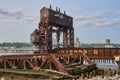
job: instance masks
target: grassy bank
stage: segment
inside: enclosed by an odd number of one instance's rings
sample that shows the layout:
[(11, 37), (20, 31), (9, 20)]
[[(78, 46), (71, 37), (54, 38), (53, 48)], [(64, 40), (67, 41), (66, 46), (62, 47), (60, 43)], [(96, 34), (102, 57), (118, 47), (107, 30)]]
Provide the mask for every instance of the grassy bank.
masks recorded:
[[(31, 77), (35, 78), (38, 77), (39, 78), (43, 78), (44, 75), (44, 78), (50, 78), (50, 77), (54, 79), (61, 79), (68, 78), (69, 80), (69, 78), (73, 79), (74, 78), (78, 78), (75, 76), (64, 73), (59, 72), (50, 70), (38, 70), (40, 71), (32, 70), (28, 70), (14, 69), (0, 69), (1, 77), (3, 77), (7, 78), (7, 77), (11, 79), (12, 75), (13, 77), (16, 76), (14, 77), (19, 76), (20, 76), (20, 79), (21, 80), (29, 80), (27, 78)], [(21, 76), (23, 76), (23, 79), (21, 79), (22, 77)], [(4, 79), (7, 80), (9, 79)], [(14, 80), (16, 80), (15, 78)]]
[(102, 79), (106, 77), (106, 76), (110, 77), (114, 77), (116, 74), (120, 75), (120, 68), (118, 69), (112, 69), (108, 68), (110, 69), (104, 68), (99, 68), (99, 69), (91, 71), (92, 72), (87, 72), (81, 73), (76, 76), (70, 75), (64, 73), (48, 70), (41, 70), (37, 71), (33, 70), (27, 70), (11, 69), (0, 69), (0, 78), (4, 77), (5, 79), (6, 80), (31, 80), (29, 79), (36, 80), (49, 80), (50, 78), (57, 80), (64, 80), (66, 78), (72, 79), (76, 79), (77, 78), (79, 80), (89, 79), (93, 78), (98, 77)]

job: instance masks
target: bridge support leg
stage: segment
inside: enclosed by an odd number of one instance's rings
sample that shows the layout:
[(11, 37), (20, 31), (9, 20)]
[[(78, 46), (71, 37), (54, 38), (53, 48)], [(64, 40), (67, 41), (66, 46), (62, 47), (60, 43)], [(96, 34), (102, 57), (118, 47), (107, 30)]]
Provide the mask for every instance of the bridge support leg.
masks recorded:
[(26, 61), (24, 60), (23, 62), (24, 70), (26, 70)]
[(80, 64), (83, 64), (83, 59), (80, 55)]
[(112, 63), (115, 63), (113, 59), (112, 58)]
[(16, 60), (14, 58), (13, 63), (13, 68), (16, 68)]
[(6, 67), (6, 61), (4, 59), (4, 67), (6, 70), (7, 65)]
[(53, 64), (51, 60), (50, 61), (50, 70), (53, 70)]

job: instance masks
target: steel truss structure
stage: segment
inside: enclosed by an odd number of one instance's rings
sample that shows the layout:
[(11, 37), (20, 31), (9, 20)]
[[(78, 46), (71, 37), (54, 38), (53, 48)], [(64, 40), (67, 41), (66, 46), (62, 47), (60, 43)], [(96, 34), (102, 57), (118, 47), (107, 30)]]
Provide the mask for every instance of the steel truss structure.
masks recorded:
[[(88, 66), (94, 65), (93, 64), (90, 59), (86, 56), (85, 57), (84, 53), (76, 54), (57, 54), (49, 53), (51, 54), (47, 54), (33, 55), (14, 55), (4, 56), (0, 57), (3, 61), (4, 68), (22, 69), (31, 69), (35, 70), (44, 69), (56, 70), (62, 72), (68, 72), (72, 70), (74, 70), (75, 67), (81, 65), (83, 65), (83, 60), (87, 60), (85, 61), (88, 62), (89, 65), (85, 65)], [(74, 64), (74, 68), (73, 66)]]

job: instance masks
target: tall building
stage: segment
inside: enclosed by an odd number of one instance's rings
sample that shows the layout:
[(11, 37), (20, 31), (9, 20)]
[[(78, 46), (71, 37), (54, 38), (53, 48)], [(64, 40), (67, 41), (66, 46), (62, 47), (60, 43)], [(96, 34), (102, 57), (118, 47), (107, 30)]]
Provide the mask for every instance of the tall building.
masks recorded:
[(53, 38), (52, 41), (52, 45), (53, 49), (56, 48), (57, 48), (57, 39)]
[(52, 38), (54, 39), (52, 39), (53, 45), (57, 45), (57, 39)]
[(75, 47), (80, 47), (80, 42), (78, 37), (76, 37)]
[(106, 39), (106, 44), (110, 44), (110, 39)]
[(110, 39), (106, 39), (106, 45), (103, 46), (106, 48), (113, 48), (114, 47), (115, 49), (116, 46), (112, 44), (111, 45)]

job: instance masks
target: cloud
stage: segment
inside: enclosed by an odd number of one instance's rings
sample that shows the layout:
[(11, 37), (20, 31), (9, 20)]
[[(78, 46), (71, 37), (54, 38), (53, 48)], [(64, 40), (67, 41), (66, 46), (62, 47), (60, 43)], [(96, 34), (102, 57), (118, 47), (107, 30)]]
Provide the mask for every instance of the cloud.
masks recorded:
[(120, 10), (116, 12), (119, 16), (120, 14)]
[(16, 19), (22, 19), (20, 18), (24, 17), (24, 9), (17, 9), (19, 10), (14, 10), (12, 13), (15, 18), (16, 16)]
[(12, 16), (12, 14), (6, 11), (4, 11), (1, 7), (0, 9), (0, 14), (6, 16)]
[(120, 26), (120, 17), (118, 16), (117, 15), (117, 14), (107, 10), (108, 11), (104, 11), (93, 13), (89, 13), (81, 15), (83, 14), (79, 15), (81, 16), (76, 16), (74, 20), (76, 21), (78, 27), (103, 27), (116, 26)]
[(28, 24), (29, 23), (36, 21), (37, 17), (35, 16), (32, 16), (25, 18), (25, 20)]
[(92, 20), (104, 18), (106, 15), (107, 14), (111, 11), (106, 10), (108, 11), (103, 11), (95, 13), (94, 11), (94, 13), (92, 12), (93, 13), (87, 12), (82, 14), (78, 13), (81, 14), (77, 16), (76, 15), (75, 20), (86, 20), (87, 19)]
[(24, 9), (10, 10), (10, 11), (3, 8), (0, 8), (0, 20), (1, 18), (0, 22), (1, 21), (5, 22), (3, 21), (11, 23), (16, 23), (17, 20), (23, 20), (21, 21), (29, 23), (36, 22), (34, 21), (38, 18), (35, 16), (33, 16), (25, 17), (25, 9)]
[(3, 17), (8, 17), (13, 18), (20, 19), (24, 17), (24, 9), (20, 9), (12, 11), (8, 11), (3, 8), (0, 8), (0, 15), (1, 17), (5, 16)]

